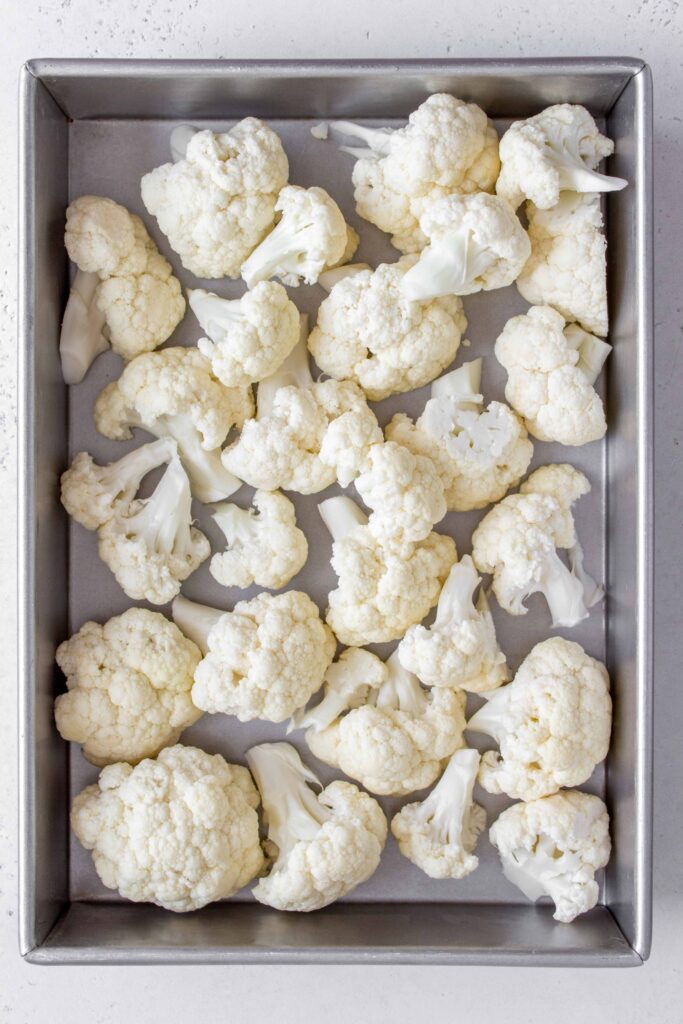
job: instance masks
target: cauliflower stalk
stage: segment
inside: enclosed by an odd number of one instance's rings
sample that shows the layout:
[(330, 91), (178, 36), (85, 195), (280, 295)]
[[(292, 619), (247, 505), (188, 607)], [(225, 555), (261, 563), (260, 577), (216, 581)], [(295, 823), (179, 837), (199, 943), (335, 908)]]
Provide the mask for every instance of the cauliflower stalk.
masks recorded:
[(346, 497), (335, 497), (320, 503), (319, 511), (333, 539), (331, 564), (339, 579), (338, 588), (330, 593), (327, 621), (342, 644), (358, 646), (400, 639), (410, 626), (422, 620), (437, 601), (440, 590), (458, 554), (453, 539), (433, 532), (420, 542), (408, 542), (379, 534), (368, 522), (367, 517), (352, 500)]
[(274, 210), (281, 215), (279, 222), (244, 262), (241, 268), (242, 276), (250, 290), (259, 282), (276, 277), (288, 286), (297, 286), (302, 283), (314, 284), (323, 270), (353, 256), (358, 240), (355, 235), (355, 244), (339, 207), (324, 189), (318, 187), (306, 188), (291, 185), (281, 189)]
[(555, 904), (554, 919), (560, 922), (569, 923), (595, 906), (600, 895), (594, 872), (608, 865), (611, 849), (608, 812), (603, 802), (598, 797), (578, 791), (566, 791), (527, 803), (516, 804), (504, 811), (489, 829), (490, 842), (498, 849), (505, 877), (533, 902), (547, 895)]
[(440, 521), (446, 512), (443, 483), (434, 464), (429, 458), (414, 454), (407, 448), (393, 442), (371, 446), (361, 472), (355, 480), (356, 489), (366, 505), (373, 510), (369, 520), (370, 527), (379, 535), (410, 541), (422, 541), (429, 535), (434, 524)]
[(186, 126), (171, 137), (176, 162), (165, 164), (144, 175), (141, 181), (142, 200), (148, 212), (157, 218), (159, 226), (180, 258), (184, 267), (200, 278), (239, 277), (241, 265), (274, 224), (277, 195), (287, 184), (289, 169), (287, 158), (278, 135), (259, 119), (249, 117), (239, 122), (227, 132), (215, 133), (209, 130), (194, 131)]
[(429, 243), (401, 281), (400, 288), (405, 297), (411, 300), (425, 301), (442, 296), (467, 295), (483, 290), (491, 290), (512, 284), (522, 270), (531, 252), (529, 238), (511, 207), (501, 198), (484, 193), (463, 196), (451, 195), (428, 206), (420, 220), (420, 226)]
[(106, 386), (97, 398), (94, 410), (95, 423), (100, 433), (113, 440), (126, 440), (132, 438), (132, 428), (140, 428), (158, 437), (172, 437), (177, 443), (179, 452), (189, 474), (194, 495), (202, 502), (220, 501), (231, 496), (242, 484), (222, 466), (220, 448), (232, 427), (240, 427), (253, 412), (253, 399), (250, 387), (226, 388), (212, 375), (210, 361), (195, 348), (173, 347), (138, 357), (127, 366), (119, 379)]
[(320, 688), (325, 672), (333, 657), (336, 645), (332, 632), (321, 620), (316, 606), (306, 594), (298, 591), (289, 591), (280, 595), (261, 594), (249, 601), (238, 602), (232, 612), (222, 612), (178, 597), (173, 603), (173, 617), (182, 632), (196, 643), (205, 656), (196, 669), (192, 697), (195, 706), (211, 713), (234, 714), (243, 722), (257, 718), (278, 723), (288, 718)]
[(447, 508), (458, 511), (478, 509), (501, 499), (511, 487), (517, 486), (527, 470), (534, 451), (520, 418), (505, 403), (491, 402), (485, 409), (480, 389), (482, 359), (466, 363), (440, 378), (432, 384), (431, 397), (415, 424), (403, 413), (396, 414), (386, 428), (387, 440), (397, 442), (416, 454), (428, 457), (435, 465), (443, 483)]
[(208, 337), (200, 338), (197, 344), (200, 352), (210, 361), (213, 374), (225, 387), (244, 387), (274, 373), (290, 353), (299, 339), (299, 313), (282, 286), (274, 282), (263, 281), (239, 299), (229, 300), (201, 289), (191, 290), (188, 294), (190, 307)]
[(498, 743), (501, 752), (489, 751), (483, 755), (478, 780), (489, 793), (504, 793), (513, 798), (532, 800), (555, 793), (562, 787), (580, 785), (590, 777), (596, 765), (606, 758), (610, 742), (612, 705), (609, 690), (609, 678), (604, 664), (587, 655), (581, 646), (558, 636), (537, 644), (522, 663), (513, 682), (493, 693), (468, 722), (468, 730), (488, 734)]
[[(309, 912), (322, 908), (339, 899), (368, 879), (377, 868), (386, 839), (387, 829), (385, 817), (377, 802), (350, 783), (335, 781), (323, 789), (317, 777), (302, 761), (296, 750), (286, 742), (254, 746), (247, 752), (247, 760), (259, 788), (268, 830), (268, 841), (276, 848), (277, 854), (270, 873), (259, 881), (252, 893), (258, 901), (279, 910)], [(310, 786), (321, 787), (317, 796)]]
[(398, 843), (401, 853), (430, 877), (438, 879), (461, 879), (472, 873), (478, 866), (478, 859), (473, 852), (478, 838), (486, 823), (486, 813), (481, 806), (473, 802), (473, 789), (477, 774), (479, 755), (476, 750), (460, 749), (453, 754), (440, 780), (424, 801), (405, 805), (394, 817), (391, 823), (391, 830)]
[(458, 688), (474, 692), (489, 691), (499, 686), (509, 678), (505, 657), (497, 642), (494, 624), (483, 589), (475, 606), (473, 596), (481, 581), (469, 555), (465, 557), (453, 566), (440, 594), (435, 621), (431, 627), (419, 625), (411, 626), (398, 646), (398, 655), (402, 665), (417, 675), (424, 684), (429, 686)]
[(77, 633), (58, 647), (55, 659), (66, 676), (68, 692), (57, 697), (55, 704), (55, 721), (63, 739), (81, 744), (85, 756), (91, 763), (101, 766), (121, 761), (136, 763), (144, 758), (156, 756), (162, 748), (176, 743), (182, 732), (200, 717), (201, 711), (194, 706), (190, 696), (194, 671), (201, 658), (200, 650), (161, 614), (141, 608), (131, 608), (102, 625), (91, 621), (85, 623)]
[[(526, 614), (525, 599), (533, 593), (542, 593), (548, 604), (554, 627), (572, 627), (589, 615), (588, 609), (603, 597), (602, 590), (583, 569), (583, 555), (576, 536), (571, 507), (576, 500), (590, 491), (590, 484), (583, 474), (566, 463), (540, 467), (521, 485), (520, 493), (507, 496), (483, 518), (472, 537), (474, 563), (481, 572), (493, 574), (493, 589), (500, 606), (513, 615)], [(569, 550), (571, 570), (567, 568), (557, 553), (557, 548)]]
[(411, 114), (405, 127), (399, 129), (371, 128), (346, 121), (331, 122), (332, 129), (350, 138), (359, 140), (362, 146), (341, 148), (356, 158), (353, 174), (356, 208), (359, 215), (392, 235), (392, 245), (404, 252), (416, 252), (424, 247), (426, 240), (421, 228), (420, 217), (426, 207), (435, 200), (453, 193), (470, 193), (492, 190), (499, 171), (498, 140), (495, 129), (482, 109), (448, 94), (440, 93), (429, 97)]
[(611, 155), (614, 150), (614, 142), (600, 133), (590, 113), (582, 106), (570, 104), (557, 104), (526, 120), (514, 122), (503, 136), (499, 148), (501, 168), (495, 191), (515, 209), (527, 198), (540, 209), (549, 209), (557, 204), (561, 192), (594, 193), (617, 191), (627, 186), (628, 182), (621, 178), (600, 174), (594, 170), (602, 159)]
[(603, 437), (606, 431), (606, 422), (603, 404), (593, 385), (612, 347), (575, 325), (566, 329), (564, 317), (550, 306), (534, 306), (525, 314), (509, 319), (495, 344), (495, 356), (508, 373), (505, 395), (512, 407), (522, 416), (529, 432), (541, 441), (551, 441), (574, 446), (585, 444)]
[(219, 755), (210, 755), (198, 749), (178, 745), (163, 750), (155, 760), (145, 759), (135, 767), (120, 762), (104, 768), (96, 784), (87, 787), (75, 798), (71, 813), (71, 826), (82, 845), (92, 852), (95, 867), (104, 886), (135, 902), (151, 902), (174, 912), (194, 911), (213, 901), (229, 897), (251, 881), (263, 869), (264, 859), (259, 840), (258, 793), (246, 768), (228, 763)]
[(274, 589), (282, 588), (301, 570), (308, 557), (308, 546), (305, 534), (297, 527), (294, 504), (280, 492), (256, 491), (253, 501), (255, 509), (243, 509), (233, 504), (225, 503), (215, 506), (212, 517), (226, 538), (227, 546), (225, 551), (214, 555), (210, 564), (211, 575), (223, 586), (246, 588), (255, 583), (259, 586)]
[(81, 382), (97, 356), (110, 348), (109, 334), (105, 316), (96, 301), (100, 278), (96, 272), (85, 272), (79, 269), (71, 285), (69, 297), (63, 317), (59, 343), (62, 374), (64, 381), (67, 385), (74, 385)]
[(439, 775), (447, 758), (463, 745), (465, 693), (446, 689), (423, 691), (417, 678), (402, 667), (395, 652), (384, 665), (367, 651), (350, 654), (328, 673), (325, 696), (319, 705), (294, 717), (293, 727), (306, 729), (306, 742), (315, 756), (357, 780), (371, 792), (382, 795), (403, 795), (429, 786)]
[(432, 380), (455, 359), (467, 323), (460, 299), (452, 295), (424, 301), (414, 301), (403, 294), (402, 283), (415, 264), (415, 256), (407, 256), (392, 264), (381, 264), (375, 271), (361, 266), (330, 272), (324, 277), (331, 294), (319, 306), (317, 324), (309, 338), (310, 351), (321, 369), (335, 378), (354, 380), (362, 387), (370, 400), (376, 401), (420, 387)]

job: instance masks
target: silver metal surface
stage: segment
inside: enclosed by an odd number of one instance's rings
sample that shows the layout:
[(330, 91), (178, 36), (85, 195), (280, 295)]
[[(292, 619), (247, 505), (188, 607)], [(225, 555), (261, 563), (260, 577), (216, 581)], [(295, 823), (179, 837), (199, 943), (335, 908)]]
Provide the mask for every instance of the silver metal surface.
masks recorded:
[[(22, 319), (20, 331), (24, 401), (22, 416), (22, 710), (22, 951), (36, 962), (270, 961), (627, 964), (642, 962), (649, 949), (651, 692), (650, 470), (651, 308), (650, 94), (648, 70), (639, 61), (600, 61), (254, 64), (66, 61), (33, 63), (23, 73)], [(608, 200), (613, 356), (606, 379), (610, 421), (609, 441), (575, 450), (537, 443), (534, 464), (569, 460), (588, 474), (594, 491), (578, 505), (577, 523), (591, 569), (608, 580), (609, 601), (569, 635), (610, 664), (615, 698), (615, 737), (609, 760), (586, 787), (605, 796), (612, 812), (615, 849), (604, 885), (605, 904), (571, 927), (555, 925), (548, 906), (529, 907), (501, 876), (492, 847), (482, 838), (480, 869), (462, 883), (433, 882), (408, 863), (390, 840), (378, 873), (340, 905), (312, 915), (279, 915), (255, 904), (248, 890), (231, 901), (184, 917), (122, 902), (100, 884), (87, 854), (66, 830), (69, 800), (98, 774), (75, 747), (68, 756), (51, 722), (51, 699), (64, 685), (53, 665), (54, 646), (89, 618), (103, 620), (131, 604), (97, 557), (95, 536), (67, 521), (56, 502), (57, 477), (75, 451), (88, 449), (99, 462), (117, 457), (133, 446), (105, 441), (94, 429), (91, 404), (102, 386), (120, 373), (120, 360), (110, 353), (98, 360), (83, 384), (67, 393), (60, 378), (56, 345), (69, 268), (61, 240), (66, 199), (88, 192), (110, 195), (141, 215), (185, 286), (196, 286), (142, 207), (137, 186), (142, 172), (166, 160), (170, 120), (190, 118), (217, 128), (248, 112), (270, 118), (290, 156), (292, 182), (327, 186), (363, 237), (359, 258), (374, 263), (397, 258), (384, 235), (354, 216), (349, 160), (310, 136), (311, 120), (332, 113), (360, 119), (403, 119), (429, 92), (446, 89), (480, 102), (497, 118), (527, 115), (560, 98), (584, 103), (605, 122), (619, 149), (609, 168), (635, 184)], [(501, 397), (503, 379), (490, 347), (506, 319), (526, 306), (513, 288), (465, 299), (471, 348), (461, 348), (456, 362), (486, 354), (483, 379), (487, 399)], [(283, 733), (282, 727), (205, 715), (182, 739), (239, 761), (250, 745)], [(311, 542), (310, 562), (291, 585), (307, 590), (322, 607), (335, 579), (329, 567), (329, 540), (315, 508), (321, 496), (296, 497), (297, 515)], [(549, 630), (547, 611), (537, 598), (521, 621), (494, 610), (501, 642), (513, 667)], [(191, 596), (229, 609), (242, 595), (215, 585), (204, 565), (184, 589)], [(479, 514), (450, 515), (438, 529), (454, 535), (463, 554)], [(383, 423), (399, 408), (418, 412), (428, 389), (375, 406)], [(296, 304), (314, 314), (323, 293), (316, 287), (292, 290)], [(190, 312), (170, 343), (193, 344), (200, 333)], [(510, 801), (483, 796), (491, 820)], [(234, 281), (208, 284), (227, 297), (242, 292)], [(204, 508), (196, 513), (212, 542), (220, 540)], [(308, 755), (299, 735), (294, 739), (326, 780), (336, 774)], [(391, 814), (401, 800), (381, 802)], [(244, 503), (251, 493), (246, 487), (236, 497)]]

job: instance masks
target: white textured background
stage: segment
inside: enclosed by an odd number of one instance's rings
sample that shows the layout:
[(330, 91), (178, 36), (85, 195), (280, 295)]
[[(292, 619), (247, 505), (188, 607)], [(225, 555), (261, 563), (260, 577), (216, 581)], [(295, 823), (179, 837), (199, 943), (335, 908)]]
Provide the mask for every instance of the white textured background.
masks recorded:
[[(683, 9), (677, 0), (574, 0), (562, 5), (544, 0), (392, 0), (266, 0), (18, 0), (0, 3), (0, 446), (0, 520), (6, 527), (0, 551), (0, 663), (0, 1024), (117, 1024), (128, 1019), (147, 1024), (194, 1019), (239, 1023), (269, 1018), (282, 1024), (320, 1020), (328, 1024), (401, 1024), (415, 1021), (529, 1024), (550, 1019), (555, 1023), (681, 1024), (683, 1019), (681, 874), (683, 870), (683, 759), (681, 755), (683, 637), (680, 594), (683, 544), (683, 491), (679, 445), (683, 431), (683, 365), (679, 357), (683, 336), (682, 231), (683, 133)], [(20, 65), (31, 57), (257, 58), (590, 56), (641, 56), (652, 65), (655, 80), (656, 256), (657, 602), (655, 868), (654, 951), (644, 968), (624, 971), (390, 967), (44, 968), (25, 965), (18, 956), (16, 933), (16, 869), (15, 560), (16, 408), (15, 305), (16, 283), (16, 145), (17, 77)]]

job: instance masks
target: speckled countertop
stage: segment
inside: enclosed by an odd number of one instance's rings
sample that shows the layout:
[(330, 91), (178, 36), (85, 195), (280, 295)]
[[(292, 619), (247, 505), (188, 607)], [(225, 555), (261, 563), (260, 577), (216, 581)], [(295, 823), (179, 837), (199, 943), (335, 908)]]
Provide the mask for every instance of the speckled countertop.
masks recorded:
[(254, 0), (5, 0), (0, 35), (0, 107), (4, 129), (0, 164), (0, 521), (11, 524), (15, 516), (16, 360), (15, 354), (17, 77), (20, 65), (30, 57), (264, 58), (615, 55), (642, 57), (652, 65), (655, 83), (656, 258), (657, 266), (656, 321), (657, 532), (655, 913), (653, 955), (644, 968), (626, 971), (392, 967), (72, 968), (42, 968), (25, 965), (18, 956), (16, 933), (16, 735), (14, 651), (16, 630), (14, 529), (8, 526), (0, 554), (2, 676), (0, 696), (0, 1024), (117, 1024), (129, 1018), (148, 1024), (191, 1018), (236, 1023), (269, 1019), (284, 1024), (322, 1019), (328, 1024), (477, 1021), (516, 1024), (552, 1019), (554, 1023), (680, 1024), (683, 1019), (683, 801), (681, 744), (683, 637), (680, 596), (683, 543), (683, 480), (680, 445), (683, 434), (683, 311), (681, 276), (683, 129), (683, 6), (676, 0), (574, 0), (569, 6), (530, 0), (454, 4), (449, 0), (348, 0), (344, 3)]

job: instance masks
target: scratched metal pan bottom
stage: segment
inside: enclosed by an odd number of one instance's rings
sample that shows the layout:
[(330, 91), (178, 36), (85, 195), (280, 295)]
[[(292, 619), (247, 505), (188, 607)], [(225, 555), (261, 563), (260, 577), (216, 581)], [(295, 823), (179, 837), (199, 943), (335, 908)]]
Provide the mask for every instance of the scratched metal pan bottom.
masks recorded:
[[(403, 962), (628, 965), (640, 963), (648, 953), (650, 908), (650, 565), (651, 521), (650, 494), (650, 81), (648, 69), (637, 60), (553, 61), (536, 62), (261, 63), (44, 61), (30, 63), (22, 73), (22, 238), (20, 355), (22, 368), (21, 709), (22, 765), (22, 952), (33, 962)], [(56, 501), (58, 476), (75, 452), (86, 449), (103, 463), (136, 446), (107, 441), (95, 431), (91, 408), (100, 388), (120, 374), (121, 361), (110, 352), (96, 362), (85, 382), (67, 392), (60, 379), (57, 342), (70, 271), (62, 241), (64, 208), (71, 199), (86, 192), (110, 196), (140, 215), (186, 288), (202, 283), (185, 271), (139, 200), (139, 179), (144, 172), (168, 159), (168, 133), (179, 120), (220, 130), (249, 113), (266, 118), (280, 134), (290, 159), (291, 182), (328, 188), (363, 239), (356, 259), (375, 264), (397, 258), (385, 235), (355, 216), (350, 177), (352, 160), (309, 134), (312, 124), (331, 115), (388, 124), (398, 122), (433, 91), (449, 91), (482, 104), (500, 127), (560, 100), (586, 104), (618, 146), (609, 170), (634, 184), (607, 200), (613, 353), (604, 382), (610, 425), (607, 441), (575, 450), (536, 442), (534, 464), (569, 460), (588, 474), (594, 490), (577, 505), (577, 525), (591, 570), (606, 581), (610, 597), (568, 636), (609, 664), (615, 701), (615, 739), (607, 762), (584, 787), (605, 797), (612, 815), (614, 854), (601, 883), (601, 905), (569, 927), (553, 923), (550, 906), (530, 906), (502, 876), (496, 854), (484, 836), (479, 842), (480, 869), (462, 882), (431, 881), (400, 855), (391, 836), (377, 873), (341, 903), (311, 915), (283, 915), (255, 903), (248, 889), (225, 902), (185, 916), (122, 901), (102, 884), (67, 824), (71, 798), (98, 775), (75, 747), (67, 749), (53, 729), (50, 704), (64, 683), (53, 663), (55, 646), (90, 618), (103, 621), (131, 604), (97, 556), (96, 536), (69, 522)], [(503, 374), (492, 355), (492, 344), (507, 318), (527, 308), (514, 287), (465, 299), (470, 347), (460, 349), (456, 362), (484, 355), (483, 389), (487, 399), (502, 398)], [(284, 736), (284, 726), (205, 715), (182, 739), (239, 762), (252, 744)], [(313, 497), (293, 496), (312, 552), (307, 565), (289, 586), (309, 592), (323, 609), (336, 580), (329, 566), (330, 541), (315, 507), (337, 487)], [(532, 646), (550, 633), (543, 601), (533, 599), (527, 616), (518, 620), (494, 608), (499, 638), (514, 670)], [(183, 587), (189, 597), (229, 609), (244, 594), (217, 586), (205, 565)], [(481, 513), (449, 514), (438, 529), (454, 536), (462, 555)], [(428, 388), (374, 405), (383, 424), (400, 408), (413, 416), (422, 409)], [(297, 305), (314, 316), (323, 294), (317, 286), (291, 290)], [(194, 344), (200, 331), (190, 312), (169, 343)], [(477, 792), (490, 821), (512, 801)], [(293, 740), (325, 782), (338, 774), (314, 759), (297, 733)], [(204, 508), (195, 505), (200, 525), (217, 546), (220, 537)], [(205, 283), (229, 298), (242, 293), (239, 282)], [(411, 798), (381, 800), (388, 816)], [(236, 499), (246, 502), (252, 491), (244, 487)]]

